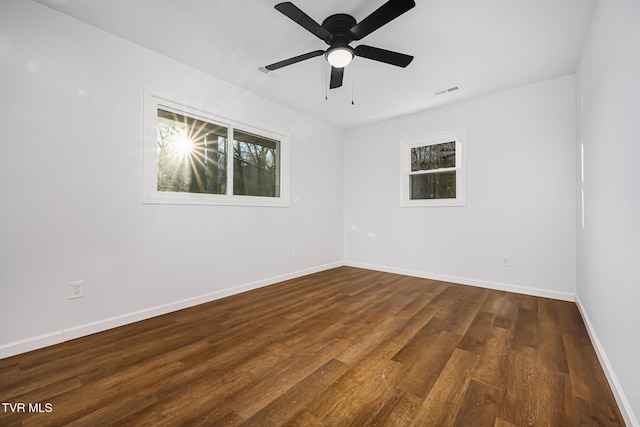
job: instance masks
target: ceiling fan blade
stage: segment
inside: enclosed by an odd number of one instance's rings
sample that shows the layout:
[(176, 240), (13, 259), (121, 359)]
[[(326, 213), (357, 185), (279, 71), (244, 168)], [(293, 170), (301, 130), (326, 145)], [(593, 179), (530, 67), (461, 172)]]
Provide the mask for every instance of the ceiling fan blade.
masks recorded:
[(332, 89), (337, 88), (342, 86), (344, 70), (344, 68), (340, 68), (332, 67), (331, 71), (331, 75), (329, 88)]
[(274, 6), (279, 11), (319, 38), (323, 40), (328, 44), (331, 44), (332, 34), (324, 28), (301, 10), (291, 2), (283, 2)]
[(365, 18), (359, 23), (352, 27), (350, 31), (354, 38), (354, 40), (359, 40), (403, 14), (415, 6), (415, 1), (411, 0), (389, 0), (379, 8)]
[(270, 71), (271, 71), (305, 60), (322, 55), (326, 52), (322, 50), (317, 50), (312, 52), (311, 52), (294, 57), (281, 61), (268, 65), (265, 68)]
[(404, 68), (410, 64), (414, 57), (409, 55), (374, 47), (365, 45), (359, 45), (354, 50), (355, 55), (361, 57), (382, 62)]

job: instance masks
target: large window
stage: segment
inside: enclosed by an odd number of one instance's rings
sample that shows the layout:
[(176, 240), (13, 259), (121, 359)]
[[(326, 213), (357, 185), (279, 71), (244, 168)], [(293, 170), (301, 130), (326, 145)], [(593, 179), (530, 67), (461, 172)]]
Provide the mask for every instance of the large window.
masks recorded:
[(464, 132), (458, 130), (416, 139), (402, 141), (402, 189), (401, 206), (460, 206), (465, 204), (463, 156)]
[(145, 116), (145, 167), (143, 199), (145, 203), (198, 204), (256, 205), (261, 206), (288, 206), (287, 177), (288, 142), (286, 137), (221, 118), (146, 94)]

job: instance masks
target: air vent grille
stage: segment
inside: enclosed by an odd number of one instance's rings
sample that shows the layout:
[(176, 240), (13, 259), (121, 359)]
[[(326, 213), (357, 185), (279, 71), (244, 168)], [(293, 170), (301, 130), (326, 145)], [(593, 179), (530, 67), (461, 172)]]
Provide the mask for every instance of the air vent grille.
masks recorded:
[(458, 86), (454, 86), (434, 93), (436, 94), (434, 95), (440, 95), (451, 92), (459, 90), (459, 88)]

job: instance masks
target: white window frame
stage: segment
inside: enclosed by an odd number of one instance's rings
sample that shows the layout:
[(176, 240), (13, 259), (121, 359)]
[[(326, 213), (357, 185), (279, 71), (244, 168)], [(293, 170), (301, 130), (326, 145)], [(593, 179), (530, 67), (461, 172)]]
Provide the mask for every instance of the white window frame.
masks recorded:
[[(145, 90), (144, 114), (143, 181), (143, 203), (148, 204), (222, 205), (289, 207), (289, 136), (285, 134), (269, 131), (208, 113), (202, 109), (195, 108), (171, 101), (166, 98)], [(158, 109), (166, 110), (215, 124), (228, 127), (227, 149), (226, 194), (210, 194), (157, 191), (157, 147)], [(233, 141), (234, 129), (272, 139), (280, 142), (280, 168), (279, 197), (274, 197), (238, 195), (233, 195)]]
[[(465, 197), (465, 157), (464, 153), (465, 139), (465, 132), (462, 128), (430, 135), (425, 137), (420, 137), (401, 140), (401, 207), (448, 206), (465, 206), (466, 202)], [(439, 172), (445, 172), (448, 171), (456, 171), (456, 198), (428, 199), (411, 199), (411, 193), (410, 176), (419, 174)], [(455, 167), (435, 169), (427, 171), (411, 172), (411, 148), (440, 144), (455, 141), (456, 159)]]

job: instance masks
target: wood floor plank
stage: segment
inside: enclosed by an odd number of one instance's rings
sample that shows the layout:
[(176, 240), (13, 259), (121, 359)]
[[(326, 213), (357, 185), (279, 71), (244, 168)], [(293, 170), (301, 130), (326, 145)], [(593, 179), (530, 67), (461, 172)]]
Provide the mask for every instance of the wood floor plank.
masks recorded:
[(343, 349), (333, 346), (325, 346), (315, 349), (308, 348), (286, 358), (279, 358), (276, 364), (271, 365), (252, 372), (262, 380), (229, 399), (228, 404), (241, 416), (246, 419), (250, 418), (277, 399), (277, 397), (288, 393), (293, 387), (334, 358)]
[(357, 335), (357, 345), (350, 345), (336, 357), (347, 364), (353, 364), (361, 359), (388, 338), (394, 335), (397, 331), (401, 330), (407, 321), (403, 319), (393, 316), (388, 318), (374, 327), (369, 331)]
[(624, 424), (617, 408), (608, 401), (600, 402), (589, 402), (579, 397), (575, 399), (580, 425), (591, 426), (623, 426)]
[(539, 373), (536, 369), (537, 363), (536, 350), (530, 347), (524, 346), (511, 351), (508, 356), (507, 368), (507, 372), (505, 380), (505, 392), (501, 403), (499, 416), (517, 425), (527, 426), (536, 424), (536, 419), (538, 410), (537, 391), (537, 382), (540, 381)]
[[(404, 346), (406, 344), (422, 330), (429, 322), (433, 320), (439, 308), (431, 305), (427, 304), (408, 319), (403, 328), (394, 335), (393, 339)], [(444, 322), (441, 322), (441, 331), (444, 327)]]
[(480, 359), (473, 374), (475, 380), (480, 381), (489, 386), (499, 387), (501, 386), (506, 387), (506, 376), (508, 372), (508, 358), (511, 351), (511, 343), (512, 335), (511, 331), (498, 327), (493, 327), (490, 331), (489, 336), (485, 342), (484, 352), (475, 352), (480, 354)]
[(502, 396), (502, 390), (471, 379), (460, 408), (455, 419), (454, 426), (465, 427), (470, 425), (477, 426), (493, 426), (497, 417), (498, 411), (498, 406)]
[(540, 379), (536, 384), (537, 414), (536, 419), (538, 423), (542, 425), (556, 426), (570, 425), (575, 424), (579, 418), (575, 401), (571, 392), (568, 375), (551, 369), (541, 369), (539, 375)]
[(558, 327), (561, 323), (558, 315), (559, 311), (553, 301), (548, 299), (540, 299), (538, 306), (538, 314), (539, 330), (541, 334), (537, 349), (539, 350), (539, 363), (549, 369), (557, 371), (565, 374), (569, 374), (566, 353), (565, 349), (562, 330)]
[[(453, 426), (459, 414), (471, 380), (471, 374), (480, 356), (464, 350), (455, 349), (442, 372), (420, 408), (417, 412), (411, 426)], [(461, 425), (473, 425), (473, 420), (461, 418), (460, 423), (467, 423)]]
[(567, 360), (569, 368), (569, 376), (571, 383), (573, 394), (578, 397), (590, 402), (597, 402), (610, 400), (612, 394), (604, 376), (604, 374), (588, 338), (581, 338), (565, 334), (563, 337), (567, 353)]
[(98, 409), (82, 417), (70, 421), (67, 425), (69, 427), (80, 427), (89, 425), (94, 426), (105, 425), (123, 420), (130, 415), (144, 409), (157, 402), (157, 398), (152, 391), (144, 390), (135, 394), (129, 394), (111, 404), (102, 406)]
[[(97, 347), (85, 348), (81, 351), (68, 350), (68, 346), (63, 347), (67, 349), (64, 355), (54, 352), (50, 360), (56, 360), (56, 370), (52, 373), (49, 363), (40, 362), (34, 365), (32, 356), (26, 365), (20, 365), (20, 370), (13, 375), (5, 376), (0, 384), (0, 393), (7, 395), (20, 395), (32, 390), (46, 386), (51, 383), (67, 379), (72, 376), (77, 376), (95, 375), (112, 365), (114, 354), (119, 353), (121, 357), (138, 360), (149, 358), (149, 352), (153, 353), (164, 352), (168, 349), (177, 348), (195, 339), (191, 336), (185, 337), (173, 330), (172, 334), (177, 335), (160, 350), (155, 343), (145, 343), (146, 332), (137, 337), (127, 337), (119, 343), (107, 341), (106, 345), (99, 336)], [(134, 342), (138, 344), (131, 347), (131, 351), (123, 354), (121, 351), (122, 347)], [(156, 332), (152, 334), (154, 340), (165, 336)], [(118, 365), (118, 370), (131, 363), (124, 362)], [(92, 364), (82, 363), (87, 359), (92, 360)], [(165, 328), (161, 326), (160, 331), (168, 333)], [(49, 349), (43, 349), (44, 353)], [(97, 348), (103, 350), (98, 352)]]
[(505, 291), (499, 291), (495, 290), (487, 289), (487, 297), (484, 302), (482, 308), (481, 306), (481, 311), (491, 313), (495, 315), (499, 306), (500, 306), (501, 302), (505, 295)]
[(496, 418), (496, 420), (494, 426), (495, 427), (516, 427), (516, 425), (504, 420), (500, 418)]
[[(317, 399), (309, 405), (308, 411), (314, 415), (325, 425), (350, 425), (359, 426), (364, 425), (380, 411), (389, 397), (389, 393), (395, 391), (395, 385), (405, 369), (402, 365), (391, 360), (379, 357), (371, 357), (359, 362), (355, 367), (340, 378)], [(345, 399), (336, 399), (336, 393), (342, 395)]]
[(416, 287), (419, 291), (402, 309), (395, 314), (396, 317), (401, 318), (409, 319), (411, 318), (427, 306), (437, 295), (437, 293), (430, 293), (423, 291), (421, 287)]
[(261, 288), (35, 351), (0, 360), (0, 398), (16, 409), (19, 404), (52, 404), (52, 412), (0, 411), (0, 425), (103, 426), (213, 426), (217, 425), (274, 426), (482, 426), (507, 427), (533, 425), (544, 426), (625, 425), (574, 303), (349, 267), (340, 267)]
[(505, 295), (495, 301), (492, 313), (496, 314), (496, 318), (494, 324), (499, 327), (507, 329), (513, 329), (517, 317), (518, 311), (518, 307), (511, 299), (506, 296), (506, 292)]
[(423, 359), (425, 354), (429, 354), (429, 349), (435, 340), (445, 329), (446, 325), (446, 321), (432, 316), (429, 321), (414, 335), (407, 340), (396, 355), (394, 355), (393, 360), (409, 365), (412, 365)]
[(292, 419), (298, 413), (339, 378), (349, 370), (349, 366), (335, 359), (331, 359), (321, 367), (317, 369), (286, 392), (280, 395), (268, 405), (246, 420), (245, 425), (257, 427), (271, 425), (278, 425), (284, 420)]
[(424, 342), (424, 348), (428, 350), (421, 358), (408, 365), (411, 367), (407, 372), (399, 386), (401, 390), (412, 393), (420, 397), (426, 397), (440, 377), (451, 356), (455, 351), (460, 341), (461, 337), (453, 334), (447, 331), (443, 331)]
[(423, 399), (416, 396), (411, 393), (403, 392), (392, 393), (392, 397), (386, 401), (382, 409), (373, 417), (369, 421), (366, 425), (377, 426), (385, 426), (406, 427), (410, 426), (413, 421), (415, 414), (421, 406)]
[(517, 314), (514, 328), (513, 345), (516, 346), (525, 346), (535, 348), (537, 348), (539, 339), (538, 322), (537, 311), (532, 309), (519, 308)]
[[(471, 289), (461, 289), (465, 292), (460, 295), (461, 298), (452, 306), (451, 304), (443, 304), (442, 310), (435, 315), (438, 317), (447, 320), (447, 330), (452, 333), (461, 336), (465, 335), (472, 322), (481, 308), (488, 293), (485, 289), (469, 287)], [(452, 303), (456, 299), (451, 299)]]
[[(214, 365), (209, 366), (204, 364), (191, 369), (182, 371), (161, 381), (153, 387), (152, 391), (158, 399), (157, 403), (128, 416), (125, 421), (118, 422), (119, 425), (153, 425), (165, 423), (169, 425), (176, 425), (178, 420), (189, 420), (198, 415), (207, 414), (210, 420), (217, 421), (213, 417), (225, 418), (234, 411), (226, 403), (227, 399), (258, 382), (258, 378), (240, 369), (219, 369)], [(215, 413), (210, 412), (215, 409)]]
[(481, 354), (486, 350), (486, 341), (492, 328), (495, 318), (495, 314), (479, 311), (467, 330), (464, 334), (459, 346), (461, 349)]

